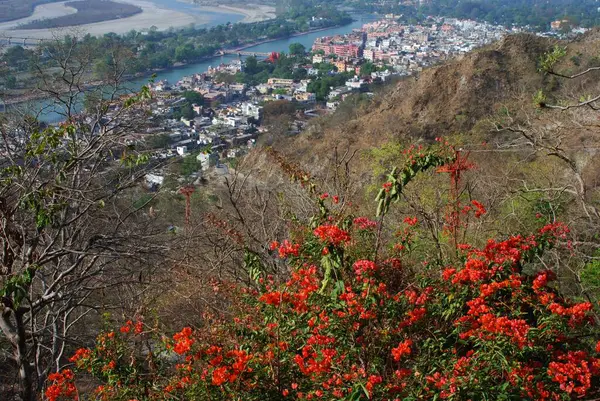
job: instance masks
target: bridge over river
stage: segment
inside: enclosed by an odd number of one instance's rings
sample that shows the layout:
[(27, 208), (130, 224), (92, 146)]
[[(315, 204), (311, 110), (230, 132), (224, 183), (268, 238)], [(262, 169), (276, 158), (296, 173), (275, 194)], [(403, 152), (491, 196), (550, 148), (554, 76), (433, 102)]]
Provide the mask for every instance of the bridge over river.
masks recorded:
[(44, 42), (52, 41), (52, 39), (45, 39), (25, 37), (18, 37), (0, 36), (0, 45), (17, 46), (15, 45), (28, 46), (36, 46), (40, 45)]
[(271, 56), (272, 53), (266, 52), (257, 52), (238, 50), (222, 50), (218, 52), (217, 51), (217, 55), (224, 55), (226, 54), (244, 56), (262, 56), (267, 57)]

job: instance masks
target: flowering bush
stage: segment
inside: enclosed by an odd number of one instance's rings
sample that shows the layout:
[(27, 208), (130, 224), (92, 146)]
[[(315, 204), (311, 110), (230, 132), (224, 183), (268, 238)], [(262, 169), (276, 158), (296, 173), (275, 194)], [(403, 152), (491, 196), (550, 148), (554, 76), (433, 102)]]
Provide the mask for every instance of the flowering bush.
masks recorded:
[[(96, 390), (96, 398), (110, 400), (333, 400), (506, 399), (564, 400), (600, 396), (600, 337), (593, 316), (593, 304), (572, 302), (562, 297), (553, 283), (556, 277), (550, 270), (535, 271), (535, 261), (567, 235), (569, 229), (560, 223), (547, 224), (529, 236), (515, 235), (502, 240), (489, 240), (483, 248), (460, 244), (460, 258), (442, 268), (433, 263), (412, 275), (397, 258), (384, 259), (376, 251), (378, 223), (364, 217), (328, 216), (326, 212), (297, 234), (295, 241), (273, 242), (270, 247), (273, 257), (284, 259), (291, 269), (290, 278), (282, 282), (258, 273), (255, 288), (230, 288), (232, 320), (206, 315), (204, 327), (186, 327), (168, 338), (154, 337), (129, 321), (122, 329), (101, 334), (95, 348), (78, 350), (72, 360), (78, 371), (87, 372), (103, 384)], [(46, 395), (50, 400), (77, 396), (71, 379), (52, 377)], [(406, 219), (405, 238), (418, 220)], [(478, 212), (485, 213), (484, 205), (473, 203)], [(322, 207), (328, 197), (318, 199)]]

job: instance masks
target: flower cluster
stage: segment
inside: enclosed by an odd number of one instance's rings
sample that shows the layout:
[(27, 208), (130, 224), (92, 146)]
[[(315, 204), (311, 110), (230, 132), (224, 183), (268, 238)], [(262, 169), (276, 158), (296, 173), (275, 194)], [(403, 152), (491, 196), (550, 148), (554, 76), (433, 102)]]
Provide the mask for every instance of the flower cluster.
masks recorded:
[(77, 400), (79, 399), (78, 392), (73, 381), (74, 379), (74, 375), (72, 371), (68, 369), (65, 369), (60, 372), (50, 374), (48, 377), (49, 384), (44, 393), (45, 396), (48, 401), (56, 401), (62, 398)]
[(313, 231), (314, 235), (319, 238), (323, 241), (333, 245), (338, 246), (350, 241), (350, 236), (347, 231), (342, 230), (338, 226), (326, 224), (318, 227)]
[(280, 245), (276, 240), (271, 243), (269, 248), (271, 251), (278, 250), (278, 254), (281, 259), (291, 256), (299, 256), (300, 248), (300, 244), (292, 244), (289, 240), (285, 240)]
[(593, 368), (593, 363), (587, 353), (582, 351), (570, 351), (559, 356), (556, 361), (550, 362), (548, 370), (548, 374), (554, 382), (559, 383), (562, 390), (569, 394), (574, 392), (579, 396), (584, 396), (589, 388), (591, 387), (592, 369), (597, 370)]
[(195, 340), (191, 337), (192, 333), (192, 329), (189, 327), (185, 327), (179, 332), (173, 335), (174, 344), (173, 349), (178, 354), (182, 355), (188, 352), (191, 348)]
[(353, 224), (359, 228), (361, 230), (371, 230), (377, 227), (377, 222), (371, 220), (366, 217), (358, 217), (353, 220)]
[(412, 340), (408, 339), (401, 343), (395, 348), (392, 349), (391, 352), (395, 361), (400, 361), (401, 358), (406, 355), (410, 355), (411, 353)]
[[(119, 330), (100, 335), (95, 348), (78, 350), (70, 361), (102, 382), (96, 397), (120, 401), (142, 400), (208, 399), (259, 401), (267, 399), (319, 400), (486, 399), (513, 399), (554, 400), (593, 397), (600, 383), (600, 369), (598, 329), (591, 317), (593, 304), (568, 302), (551, 283), (557, 277), (549, 270), (537, 271), (536, 260), (568, 233), (562, 224), (549, 224), (531, 236), (516, 235), (500, 240), (489, 239), (482, 247), (460, 243), (458, 257), (435, 261), (411, 260), (409, 253), (399, 255), (392, 250), (384, 256), (373, 251), (380, 241), (371, 231), (379, 225), (363, 216), (352, 221), (321, 216), (314, 226), (302, 228), (292, 241), (274, 242), (268, 247), (279, 255), (289, 271), (287, 277), (264, 275), (247, 287), (218, 285), (224, 311), (199, 318), (198, 330), (187, 326), (163, 342), (172, 358), (156, 357), (164, 351), (156, 340), (148, 351), (138, 352), (139, 337), (128, 334), (142, 332), (143, 326), (128, 320)], [(54, 376), (47, 398), (76, 394), (69, 377)], [(419, 229), (416, 218), (408, 217), (391, 233), (398, 232), (403, 246), (410, 247), (412, 232)], [(472, 203), (477, 218), (487, 212), (482, 204)], [(413, 162), (421, 163), (420, 149), (412, 149)]]

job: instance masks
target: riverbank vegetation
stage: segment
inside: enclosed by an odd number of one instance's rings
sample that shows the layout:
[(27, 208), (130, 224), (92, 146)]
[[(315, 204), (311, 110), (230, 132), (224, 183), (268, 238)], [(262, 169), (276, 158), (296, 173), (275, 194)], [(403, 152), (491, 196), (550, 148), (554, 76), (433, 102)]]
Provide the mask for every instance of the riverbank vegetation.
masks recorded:
[[(125, 74), (130, 76), (173, 67), (185, 63), (194, 63), (212, 56), (219, 50), (225, 48), (234, 48), (257, 41), (288, 37), (294, 34), (305, 32), (314, 29), (343, 25), (352, 21), (349, 15), (334, 8), (325, 6), (291, 8), (285, 13), (272, 20), (246, 24), (242, 23), (221, 25), (208, 29), (190, 27), (178, 30), (172, 29), (161, 31), (151, 27), (147, 32), (132, 31), (124, 35), (111, 33), (100, 36), (87, 35), (79, 39), (64, 37), (65, 42), (73, 41), (76, 47), (84, 49), (93, 54), (96, 76), (90, 76), (89, 80), (101, 78), (103, 72), (110, 70), (116, 61), (117, 55), (127, 53), (127, 58), (119, 61), (125, 63)], [(48, 54), (56, 51), (56, 45), (49, 41), (35, 51), (26, 50), (19, 46), (15, 46), (7, 51), (0, 59), (8, 69), (7, 74), (13, 77), (9, 83), (11, 87), (25, 88), (35, 84), (26, 80), (26, 75), (20, 74), (28, 71), (33, 64), (38, 68), (56, 68)]]

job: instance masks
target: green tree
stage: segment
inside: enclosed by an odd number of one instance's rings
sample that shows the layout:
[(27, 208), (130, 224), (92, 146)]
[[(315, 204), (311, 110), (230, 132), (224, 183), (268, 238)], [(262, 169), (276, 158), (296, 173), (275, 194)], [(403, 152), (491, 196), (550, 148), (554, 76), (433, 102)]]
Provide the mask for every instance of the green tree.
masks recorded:
[(244, 69), (247, 74), (252, 75), (256, 74), (258, 71), (258, 62), (256, 58), (257, 57), (251, 56), (245, 59)]
[(184, 119), (190, 120), (194, 118), (195, 116), (195, 114), (190, 104), (185, 104), (181, 109), (181, 117), (186, 118)]
[(305, 46), (300, 43), (291, 43), (289, 47), (289, 54), (292, 56), (301, 56), (305, 55), (306, 51), (306, 50)]
[(194, 104), (201, 105), (204, 103), (204, 99), (202, 95), (199, 93), (195, 91), (183, 91), (183, 96), (189, 104)]
[(376, 72), (377, 71), (377, 67), (372, 63), (370, 62), (366, 62), (361, 66), (360, 73), (361, 76), (370, 76), (372, 72)]
[(165, 148), (169, 145), (170, 141), (170, 139), (169, 135), (165, 134), (160, 134), (156, 135), (152, 135), (147, 141), (148, 145), (151, 149), (161, 149)]
[(197, 159), (197, 153), (191, 153), (183, 158), (183, 161), (181, 165), (181, 171), (182, 175), (188, 177), (192, 174), (195, 173), (201, 169), (201, 163)]

